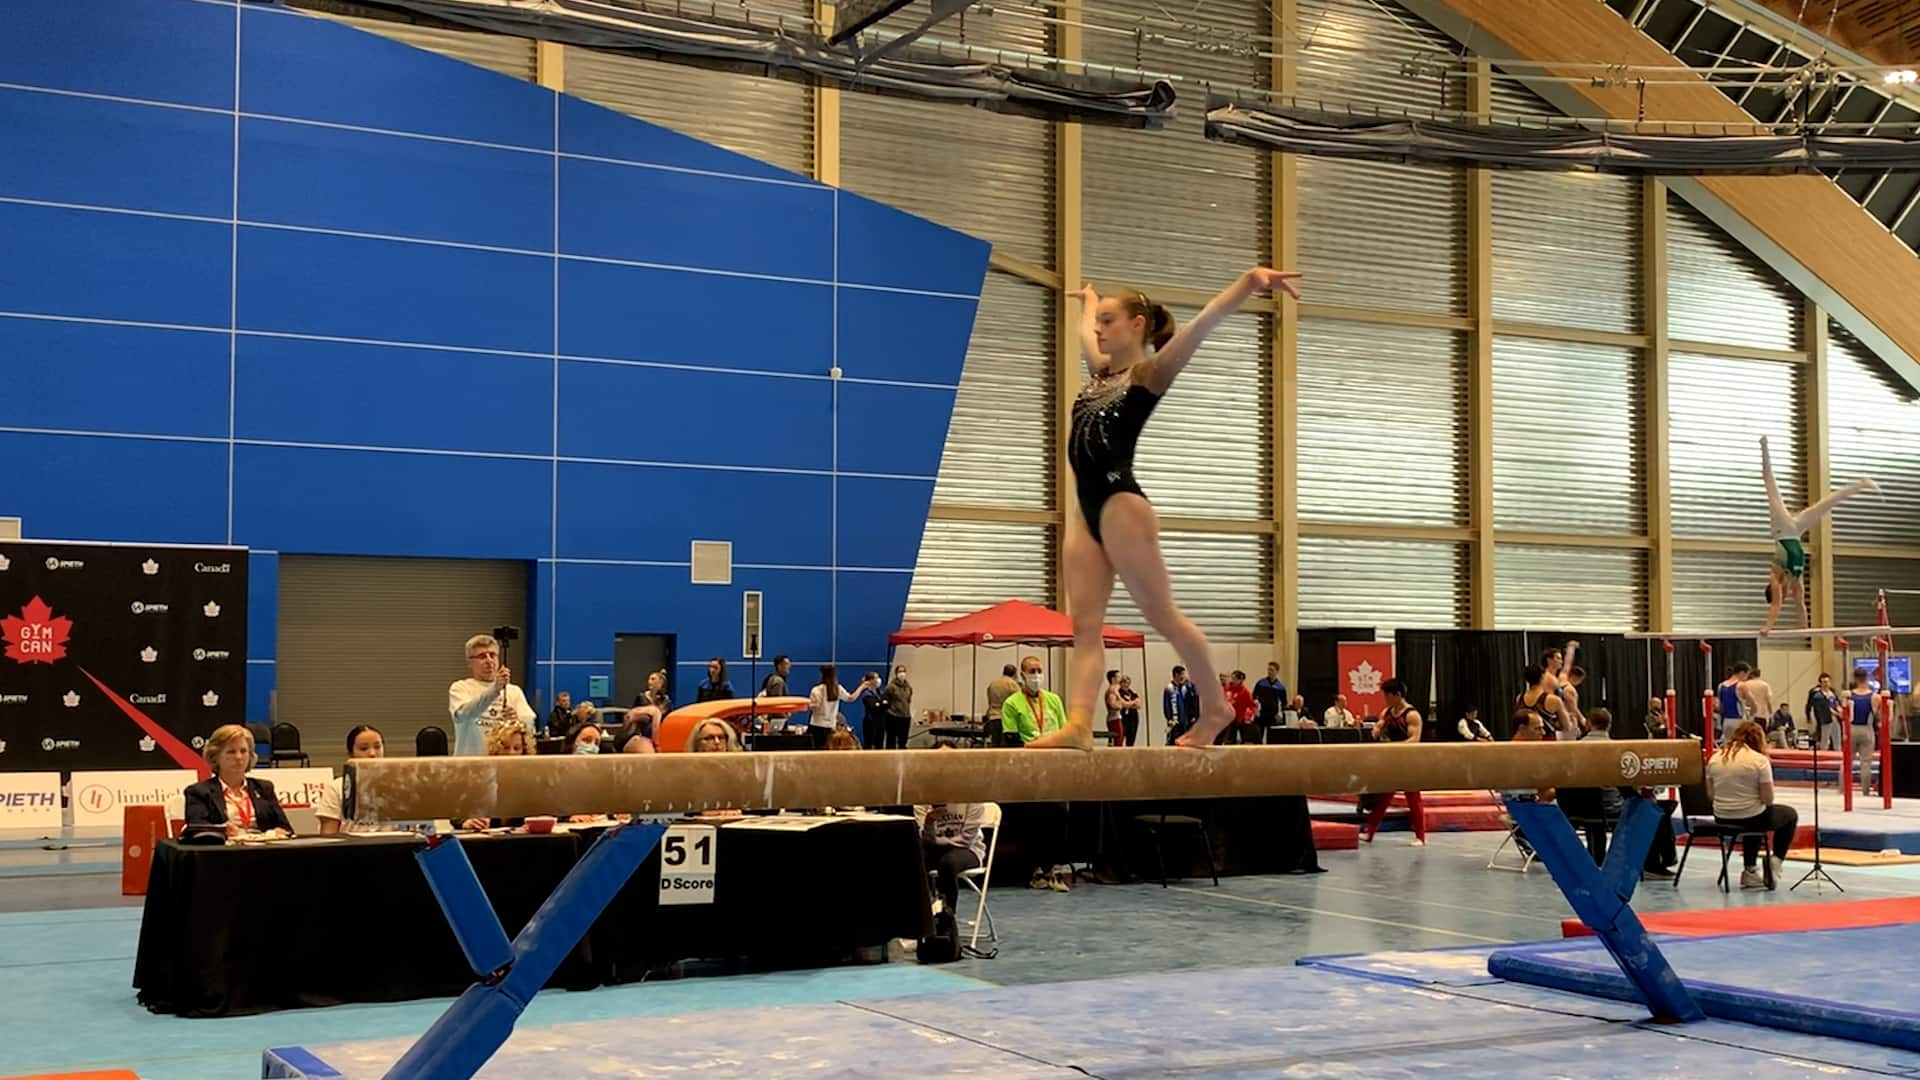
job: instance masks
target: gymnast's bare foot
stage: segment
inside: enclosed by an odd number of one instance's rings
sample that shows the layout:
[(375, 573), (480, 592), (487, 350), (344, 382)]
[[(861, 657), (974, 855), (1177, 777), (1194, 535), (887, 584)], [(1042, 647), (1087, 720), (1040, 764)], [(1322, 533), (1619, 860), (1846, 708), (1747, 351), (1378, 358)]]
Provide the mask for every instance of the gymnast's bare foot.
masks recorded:
[[(1233, 714), (1229, 708), (1223, 711), (1216, 711), (1210, 716), (1203, 714), (1196, 722), (1194, 726), (1175, 740), (1175, 745), (1188, 748), (1211, 748), (1219, 736), (1233, 721)], [(1225, 705), (1224, 698), (1220, 704)]]
[(1093, 750), (1093, 741), (1090, 717), (1070, 718), (1066, 725), (1037, 737), (1026, 744), (1027, 748), (1065, 748), (1089, 751)]

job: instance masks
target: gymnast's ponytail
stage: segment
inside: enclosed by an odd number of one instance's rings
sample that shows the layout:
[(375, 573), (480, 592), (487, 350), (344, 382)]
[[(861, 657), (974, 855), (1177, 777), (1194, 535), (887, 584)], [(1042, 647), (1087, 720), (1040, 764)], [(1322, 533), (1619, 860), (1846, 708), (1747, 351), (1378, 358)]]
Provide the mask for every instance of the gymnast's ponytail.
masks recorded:
[(1176, 327), (1175, 321), (1165, 306), (1154, 302), (1142, 292), (1132, 291), (1122, 295), (1122, 302), (1129, 315), (1142, 317), (1145, 321), (1145, 341), (1156, 351), (1165, 347), (1174, 335)]

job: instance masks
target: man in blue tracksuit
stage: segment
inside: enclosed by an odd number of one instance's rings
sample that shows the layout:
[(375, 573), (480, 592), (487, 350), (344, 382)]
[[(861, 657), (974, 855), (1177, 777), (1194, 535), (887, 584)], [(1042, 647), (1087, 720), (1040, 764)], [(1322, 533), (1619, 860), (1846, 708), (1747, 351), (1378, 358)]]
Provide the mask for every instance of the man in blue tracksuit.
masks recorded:
[(1163, 711), (1167, 726), (1167, 745), (1173, 745), (1174, 741), (1197, 721), (1200, 711), (1200, 703), (1197, 689), (1187, 677), (1185, 666), (1175, 666), (1172, 670), (1170, 683), (1163, 693)]

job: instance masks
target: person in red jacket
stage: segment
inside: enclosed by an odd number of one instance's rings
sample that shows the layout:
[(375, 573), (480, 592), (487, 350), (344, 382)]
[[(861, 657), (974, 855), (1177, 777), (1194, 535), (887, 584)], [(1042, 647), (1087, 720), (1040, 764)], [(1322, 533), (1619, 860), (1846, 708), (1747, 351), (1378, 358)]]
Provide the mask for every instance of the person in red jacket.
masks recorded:
[(1235, 670), (1229, 676), (1223, 673), (1220, 677), (1221, 684), (1233, 712), (1233, 722), (1219, 738), (1219, 743), (1251, 743), (1257, 738), (1252, 723), (1257, 711), (1257, 703), (1247, 683), (1244, 671)]

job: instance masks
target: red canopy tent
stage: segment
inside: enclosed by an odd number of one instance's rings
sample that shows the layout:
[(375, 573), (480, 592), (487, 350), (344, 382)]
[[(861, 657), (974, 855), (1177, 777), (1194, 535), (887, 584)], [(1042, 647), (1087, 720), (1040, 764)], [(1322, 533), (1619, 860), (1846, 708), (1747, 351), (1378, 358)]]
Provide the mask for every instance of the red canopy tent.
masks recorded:
[[(977, 650), (980, 646), (1010, 646), (1023, 644), (1065, 648), (1074, 644), (1071, 616), (1042, 606), (1019, 600), (1007, 601), (943, 622), (890, 634), (889, 646), (974, 647), (974, 695), (978, 691)], [(1103, 629), (1104, 644), (1109, 648), (1140, 649), (1143, 653), (1142, 678), (1145, 674), (1145, 634), (1106, 625)], [(970, 694), (970, 700), (977, 706), (977, 699)]]

